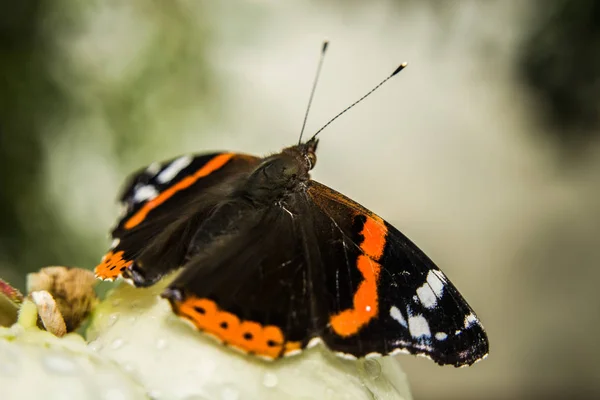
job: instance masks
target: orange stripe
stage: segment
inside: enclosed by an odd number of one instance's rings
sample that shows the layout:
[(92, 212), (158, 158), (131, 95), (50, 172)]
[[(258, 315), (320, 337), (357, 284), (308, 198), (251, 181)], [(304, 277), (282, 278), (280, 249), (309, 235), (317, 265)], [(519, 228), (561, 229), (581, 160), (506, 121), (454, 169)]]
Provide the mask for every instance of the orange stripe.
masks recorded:
[(386, 241), (387, 229), (383, 220), (374, 215), (367, 218), (363, 227), (362, 234), (364, 239), (360, 246), (364, 253), (377, 262), (382, 256)]
[(174, 185), (162, 192), (155, 198), (145, 203), (141, 209), (129, 219), (128, 219), (124, 225), (125, 229), (132, 229), (143, 221), (147, 216), (150, 211), (162, 204), (178, 192), (187, 188), (200, 179), (210, 174), (224, 166), (234, 155), (230, 153), (225, 153), (214, 157), (201, 168), (192, 175), (184, 178)]
[(386, 239), (387, 229), (384, 222), (379, 217), (374, 216), (367, 217), (361, 233), (364, 239), (360, 246), (365, 255), (360, 255), (357, 259), (357, 266), (364, 279), (359, 285), (353, 297), (353, 307), (330, 317), (330, 323), (333, 330), (339, 335), (343, 337), (347, 337), (356, 334), (361, 328), (378, 315), (378, 291), (377, 286), (381, 269), (381, 265), (377, 262), (382, 256)]
[(234, 314), (221, 310), (214, 301), (205, 298), (189, 297), (182, 302), (174, 304), (175, 313), (191, 321), (198, 328), (218, 338), (226, 344), (239, 349), (245, 352), (263, 356), (272, 359), (277, 358), (284, 354), (301, 349), (301, 342), (289, 342), (285, 340), (282, 330), (274, 325), (263, 325), (257, 322), (241, 320)]
[(95, 273), (99, 278), (112, 280), (120, 276), (124, 270), (132, 264), (132, 261), (123, 259), (124, 251), (119, 251), (113, 254), (113, 251), (109, 251), (103, 258), (102, 262), (95, 267)]

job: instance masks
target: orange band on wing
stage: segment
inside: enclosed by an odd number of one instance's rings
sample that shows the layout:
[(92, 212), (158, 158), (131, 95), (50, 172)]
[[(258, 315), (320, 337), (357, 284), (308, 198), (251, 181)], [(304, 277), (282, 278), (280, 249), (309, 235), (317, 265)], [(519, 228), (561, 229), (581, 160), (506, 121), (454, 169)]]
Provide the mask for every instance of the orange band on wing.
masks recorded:
[(157, 197), (147, 202), (130, 218), (125, 222), (124, 227), (126, 229), (131, 229), (141, 223), (146, 217), (150, 211), (162, 204), (178, 192), (187, 188), (193, 184), (198, 180), (208, 175), (224, 166), (235, 154), (225, 153), (214, 157), (192, 175), (184, 178), (158, 195)]
[(387, 229), (382, 219), (374, 215), (367, 217), (361, 233), (364, 238), (363, 242), (360, 245), (361, 250), (375, 261), (379, 260), (383, 254), (386, 241)]
[(262, 356), (271, 359), (277, 358), (285, 354), (297, 351), (301, 348), (301, 343), (286, 341), (281, 329), (273, 325), (265, 325), (252, 321), (243, 321), (233, 314), (219, 309), (214, 301), (203, 298), (190, 297), (181, 302), (173, 302), (175, 313), (189, 320), (198, 328), (214, 336), (226, 344), (246, 352)]
[(132, 261), (122, 259), (123, 257), (124, 251), (119, 251), (114, 253), (110, 250), (103, 258), (101, 263), (95, 267), (95, 274), (98, 278), (110, 280), (113, 280), (122, 274), (123, 271), (132, 264)]
[(343, 337), (347, 337), (355, 334), (372, 319), (378, 315), (378, 282), (381, 269), (381, 265), (377, 262), (382, 256), (386, 240), (387, 230), (384, 222), (379, 217), (373, 216), (369, 216), (365, 222), (362, 232), (364, 239), (360, 246), (361, 250), (367, 255), (359, 255), (357, 259), (357, 266), (364, 279), (359, 285), (353, 297), (353, 307), (330, 317), (330, 323), (332, 328), (335, 333)]

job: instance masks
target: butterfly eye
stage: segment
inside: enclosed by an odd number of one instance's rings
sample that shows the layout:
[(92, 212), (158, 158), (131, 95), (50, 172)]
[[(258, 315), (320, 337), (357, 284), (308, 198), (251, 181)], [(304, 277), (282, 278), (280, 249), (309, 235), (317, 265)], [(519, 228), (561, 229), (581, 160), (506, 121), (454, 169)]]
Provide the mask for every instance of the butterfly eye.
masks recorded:
[(315, 153), (308, 153), (306, 156), (310, 164), (310, 169), (314, 168), (315, 165), (317, 160), (316, 157)]

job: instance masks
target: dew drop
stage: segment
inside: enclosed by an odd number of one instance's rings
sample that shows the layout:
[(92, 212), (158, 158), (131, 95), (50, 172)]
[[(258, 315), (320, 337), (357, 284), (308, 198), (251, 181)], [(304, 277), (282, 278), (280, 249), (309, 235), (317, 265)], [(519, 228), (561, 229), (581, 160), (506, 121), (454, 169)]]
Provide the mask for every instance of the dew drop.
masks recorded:
[(381, 366), (377, 360), (371, 359), (367, 359), (369, 360), (365, 360), (363, 365), (367, 376), (368, 377), (373, 380), (379, 378), (381, 375)]
[(221, 394), (221, 400), (238, 400), (240, 397), (239, 391), (235, 388), (230, 387), (226, 387), (222, 389)]
[(116, 350), (122, 347), (124, 343), (124, 340), (120, 338), (117, 338), (112, 342), (110, 347), (114, 350)]
[(123, 363), (123, 369), (127, 372), (131, 374), (133, 374), (136, 370), (135, 366), (133, 364), (129, 363), (125, 363), (124, 365)]
[(17, 375), (19, 370), (19, 353), (8, 347), (8, 345), (2, 345), (0, 348), (0, 376), (9, 377), (13, 377)]
[(272, 388), (276, 386), (278, 383), (278, 379), (276, 375), (274, 373), (266, 372), (263, 377), (263, 385), (266, 387)]
[(51, 373), (59, 375), (69, 375), (75, 373), (77, 369), (77, 365), (73, 360), (66, 356), (61, 354), (56, 353), (47, 355), (42, 358), (42, 363), (46, 370)]
[(107, 326), (110, 327), (114, 325), (117, 321), (119, 317), (119, 314), (117, 313), (113, 313), (109, 315), (107, 322)]
[(101, 350), (103, 348), (103, 344), (97, 340), (94, 340), (88, 344), (88, 348), (91, 350), (96, 352)]
[(119, 388), (111, 387), (113, 388), (109, 388), (103, 393), (103, 397), (102, 395), (103, 400), (127, 400), (128, 398), (127, 393), (122, 390)]

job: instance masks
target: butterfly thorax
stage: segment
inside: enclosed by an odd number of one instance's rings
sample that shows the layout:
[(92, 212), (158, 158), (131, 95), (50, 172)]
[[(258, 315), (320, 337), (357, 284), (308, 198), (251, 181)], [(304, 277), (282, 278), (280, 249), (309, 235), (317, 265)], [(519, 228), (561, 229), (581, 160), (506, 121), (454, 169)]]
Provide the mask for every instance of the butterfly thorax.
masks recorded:
[(306, 190), (307, 183), (310, 179), (310, 171), (316, 163), (316, 140), (287, 148), (280, 153), (265, 157), (262, 161), (251, 173), (245, 182), (242, 190), (244, 196), (256, 204), (262, 204), (269, 205), (281, 201), (297, 192)]

